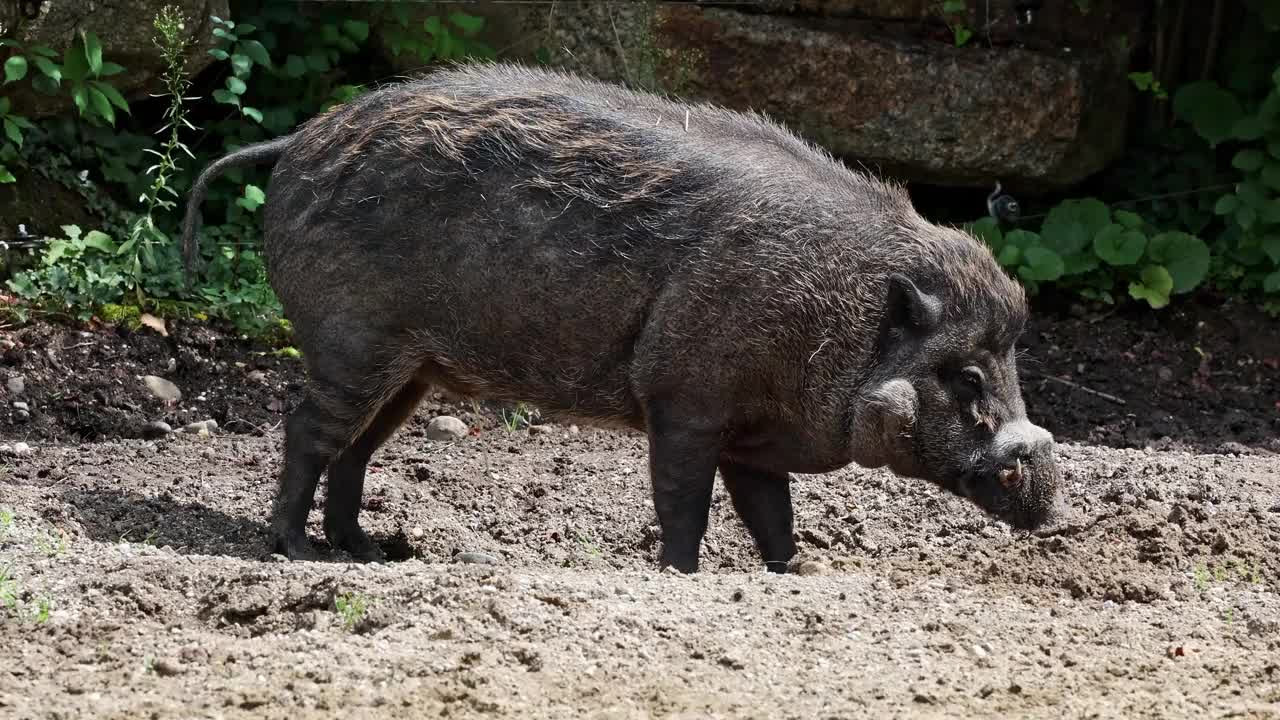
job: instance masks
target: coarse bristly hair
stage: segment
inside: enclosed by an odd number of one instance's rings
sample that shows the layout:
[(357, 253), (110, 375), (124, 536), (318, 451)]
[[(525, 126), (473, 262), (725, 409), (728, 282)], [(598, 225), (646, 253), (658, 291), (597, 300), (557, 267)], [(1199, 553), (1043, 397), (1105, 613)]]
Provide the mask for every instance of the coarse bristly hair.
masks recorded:
[[(745, 229), (770, 239), (756, 248), (760, 254), (796, 255), (798, 242), (819, 246), (827, 266), (875, 259), (874, 266), (912, 271), (925, 289), (942, 295), (948, 320), (983, 316), (991, 344), (1006, 344), (1021, 331), (1027, 312), (1024, 290), (998, 267), (988, 248), (968, 233), (927, 223), (914, 209), (904, 188), (844, 165), (827, 152), (758, 112), (739, 112), (704, 103), (685, 104), (555, 70), (502, 63), (476, 63), (441, 69), (411, 82), (383, 87), (313, 119), (302, 127), (290, 149), (291, 160), (305, 165), (337, 152), (338, 162), (314, 182), (317, 200), (325, 199), (377, 149), (416, 158), (423, 170), (441, 180), (458, 173), (479, 173), (499, 165), (520, 167), (521, 186), (540, 188), (565, 201), (578, 200), (604, 210), (633, 205), (636, 240), (683, 241), (692, 229), (663, 220), (696, 207), (718, 212), (720, 233), (730, 236)], [(835, 242), (856, 230), (863, 240), (856, 246)], [(800, 266), (799, 273), (818, 269)]]

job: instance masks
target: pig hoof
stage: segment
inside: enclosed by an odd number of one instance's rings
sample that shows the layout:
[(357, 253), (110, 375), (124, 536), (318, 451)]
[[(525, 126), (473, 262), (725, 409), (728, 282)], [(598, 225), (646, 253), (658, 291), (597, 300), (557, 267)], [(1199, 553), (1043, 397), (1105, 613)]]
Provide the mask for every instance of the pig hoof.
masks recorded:
[(289, 537), (278, 539), (275, 546), (275, 553), (282, 555), (292, 561), (315, 561), (320, 559), (320, 555), (314, 548), (309, 540), (303, 534)]
[(382, 562), (386, 559), (385, 554), (379, 546), (371, 540), (367, 534), (359, 527), (354, 530), (340, 533), (336, 532), (328, 534), (328, 540), (333, 547), (347, 552), (356, 560), (360, 562)]

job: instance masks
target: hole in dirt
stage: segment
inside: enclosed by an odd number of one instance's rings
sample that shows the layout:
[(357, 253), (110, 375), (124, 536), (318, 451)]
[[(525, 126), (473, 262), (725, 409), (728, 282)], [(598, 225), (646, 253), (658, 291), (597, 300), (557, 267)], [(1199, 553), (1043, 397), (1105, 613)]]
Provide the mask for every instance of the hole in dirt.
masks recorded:
[(390, 537), (378, 538), (376, 541), (384, 553), (388, 562), (395, 562), (408, 560), (422, 555), (415, 550), (402, 530)]

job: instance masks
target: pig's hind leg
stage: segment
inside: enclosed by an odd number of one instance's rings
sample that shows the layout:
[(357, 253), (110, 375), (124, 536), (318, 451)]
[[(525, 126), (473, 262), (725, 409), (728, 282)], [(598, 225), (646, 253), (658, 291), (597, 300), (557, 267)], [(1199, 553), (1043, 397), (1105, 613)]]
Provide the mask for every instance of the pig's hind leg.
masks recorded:
[(344, 450), (330, 463), (327, 473), (327, 491), (325, 503), (324, 526), (326, 537), (332, 546), (345, 550), (358, 560), (379, 562), (385, 558), (384, 554), (359, 525), (358, 520), (367, 465), (374, 452), (393, 435), (400, 426), (411, 417), (429, 386), (426, 382), (415, 379), (408, 383), (380, 409), (370, 424), (351, 445)]
[(326, 504), (326, 534), (337, 540), (341, 547), (368, 556), (372, 544), (356, 523), (366, 463), (373, 452), (412, 411), (422, 393), (415, 383), (417, 370), (384, 344), (386, 336), (371, 330), (351, 332), (352, 324), (345, 324), (333, 316), (319, 335), (301, 347), (308, 364), (309, 380), (305, 397), (286, 422), (284, 463), (272, 518), (276, 551), (293, 560), (316, 559), (316, 553), (306, 535), (306, 524), (320, 476), (329, 467), (330, 473), (329, 499)]
[(793, 509), (790, 493), (790, 479), (788, 474), (762, 471), (729, 461), (722, 461), (719, 466), (722, 479), (737, 513), (751, 534), (768, 569), (773, 572), (785, 572), (789, 561), (796, 555), (797, 548), (793, 538)]

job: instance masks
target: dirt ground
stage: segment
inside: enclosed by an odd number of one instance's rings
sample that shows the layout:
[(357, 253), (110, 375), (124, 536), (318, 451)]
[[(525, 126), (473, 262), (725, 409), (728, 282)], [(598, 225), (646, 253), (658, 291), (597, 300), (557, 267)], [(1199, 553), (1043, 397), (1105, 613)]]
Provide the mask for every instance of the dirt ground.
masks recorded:
[[(0, 445), (0, 580), (0, 718), (657, 717), (845, 718), (858, 717), (1280, 717), (1280, 334), (1275, 323), (1238, 309), (1189, 304), (1160, 316), (1041, 315), (1025, 337), (1024, 385), (1030, 416), (1057, 434), (1074, 516), (1063, 526), (1034, 534), (1014, 533), (968, 504), (918, 482), (856, 468), (794, 480), (801, 573), (774, 577), (759, 567), (747, 536), (718, 485), (700, 574), (688, 577), (656, 571), (658, 545), (641, 436), (554, 425), (508, 429), (491, 410), (433, 400), (376, 459), (368, 483), (362, 521), (394, 560), (377, 567), (346, 562), (284, 563), (267, 556), (264, 520), (279, 464), (280, 420), (300, 395), (298, 362), (199, 327), (170, 327), (170, 335), (39, 324), (0, 331)], [(474, 431), (457, 443), (427, 441), (426, 424), (441, 412), (460, 416)], [(144, 437), (146, 422), (185, 423), (207, 419), (217, 420), (216, 431)], [(143, 374), (166, 376), (182, 389), (183, 399), (167, 405), (146, 391)]]

